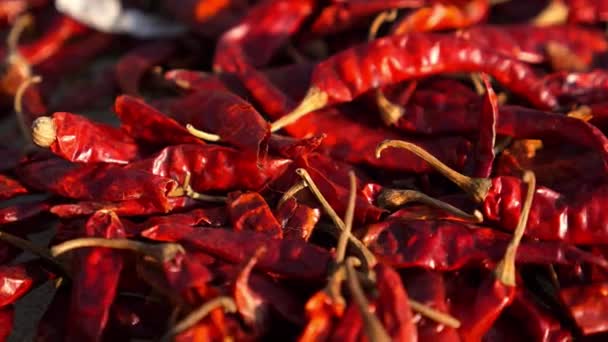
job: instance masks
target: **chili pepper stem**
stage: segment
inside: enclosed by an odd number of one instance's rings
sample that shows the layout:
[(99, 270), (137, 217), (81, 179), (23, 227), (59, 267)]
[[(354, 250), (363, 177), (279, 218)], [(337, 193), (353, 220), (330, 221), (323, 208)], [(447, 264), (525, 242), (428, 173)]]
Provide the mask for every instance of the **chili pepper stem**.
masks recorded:
[(341, 289), (342, 284), (346, 278), (346, 270), (343, 264), (338, 264), (332, 273), (327, 283), (325, 290), (336, 306), (342, 310), (346, 306), (346, 302), (342, 294)]
[(160, 262), (164, 262), (173, 259), (178, 253), (184, 253), (184, 248), (180, 245), (175, 243), (151, 244), (121, 238), (113, 239), (87, 237), (89, 238), (79, 238), (66, 241), (51, 248), (51, 255), (55, 257), (77, 248), (94, 247), (100, 247), (116, 249), (129, 250), (145, 256), (149, 256)]
[(368, 42), (377, 38), (379, 29), (384, 23), (393, 22), (397, 17), (398, 13), (398, 9), (387, 10), (379, 13), (373, 21), (370, 27), (368, 34)]
[(353, 258), (351, 257), (347, 259), (345, 264), (346, 268), (346, 280), (352, 297), (360, 312), (364, 322), (366, 335), (370, 341), (378, 342), (381, 341), (391, 341), (391, 339), (379, 320), (373, 313), (369, 311), (369, 303), (366, 298), (353, 265)]
[(567, 5), (561, 0), (552, 0), (537, 16), (532, 19), (532, 24), (536, 26), (547, 26), (563, 24), (567, 21), (569, 9)]
[(295, 122), (304, 116), (314, 111), (324, 107), (328, 102), (328, 94), (322, 90), (316, 87), (311, 87), (308, 91), (304, 98), (296, 108), (291, 112), (285, 115), (271, 124), (271, 132), (275, 132)]
[(281, 198), (278, 202), (277, 206), (279, 207), (288, 200), (293, 197), (302, 190), (306, 188), (308, 186), (306, 182), (304, 181), (299, 181), (288, 189), (288, 190), (284, 192), (283, 196)]
[(460, 327), (461, 323), (459, 320), (450, 315), (434, 309), (428, 306), (409, 298), (409, 304), (412, 310), (434, 321), (449, 327), (457, 329)]
[(191, 179), (191, 172), (186, 172), (185, 176), (184, 183), (181, 188), (176, 189), (168, 195), (171, 197), (180, 197), (184, 195), (193, 199), (207, 202), (211, 202), (224, 203), (227, 198), (223, 196), (218, 196), (208, 195), (194, 191), (190, 185)]
[(516, 228), (514, 232), (513, 238), (507, 247), (505, 254), (502, 260), (500, 261), (495, 270), (496, 278), (504, 284), (510, 286), (516, 286), (515, 267), (515, 262), (517, 249), (524, 234), (536, 188), (536, 182), (534, 173), (530, 171), (525, 171), (523, 177), (524, 182), (527, 183), (528, 187), (526, 197), (522, 207), (521, 214)]
[(205, 132), (201, 130), (196, 129), (195, 127), (190, 124), (186, 124), (186, 128), (190, 134), (198, 138), (203, 140), (212, 142), (216, 142), (221, 140), (221, 136), (214, 134)]
[(336, 253), (336, 261), (338, 264), (343, 262), (346, 253), (346, 249), (349, 238), (351, 234), (352, 227), (355, 207), (356, 203), (356, 179), (355, 175), (353, 171), (349, 171), (350, 190), (348, 202), (344, 220), (345, 228), (342, 232), (340, 236), (337, 244)]
[(33, 23), (33, 16), (26, 14), (18, 17), (15, 22), (8, 35), (6, 41), (7, 48), (9, 52), (6, 62), (10, 65), (19, 69), (20, 69), (20, 74), (28, 78), (31, 73), (31, 67), (27, 61), (23, 57), (19, 51), (18, 47), (18, 43), (23, 31)]
[(14, 109), (19, 127), (24, 138), (28, 142), (32, 140), (31, 133), (29, 128), (25, 121), (23, 110), (23, 106), (22, 102), (24, 93), (28, 89), (30, 85), (40, 83), (43, 79), (39, 76), (34, 76), (26, 79), (20, 84), (16, 92), (14, 99)]
[[(334, 229), (330, 232), (338, 236), (338, 240), (341, 233), (346, 229), (346, 225), (327, 201), (314, 182), (306, 170), (300, 168), (295, 171), (303, 180), (307, 184), (309, 189), (321, 204), (326, 213), (328, 214), (338, 229), (338, 232)], [(373, 254), (361, 241), (351, 234), (347, 234), (351, 243), (365, 261), (368, 268), (373, 267), (377, 262), (375, 257)]]
[(31, 134), (33, 143), (39, 147), (48, 148), (55, 142), (57, 133), (55, 124), (52, 118), (48, 116), (42, 116), (34, 120), (32, 124), (32, 129)]
[(443, 210), (465, 220), (475, 223), (479, 223), (483, 222), (483, 216), (481, 212), (477, 210), (472, 214), (467, 213), (447, 203), (431, 197), (418, 191), (411, 190), (384, 189), (378, 198), (378, 204), (382, 207), (390, 207), (394, 208), (402, 206), (408, 203), (416, 202), (425, 204), (438, 209)]
[(405, 109), (399, 105), (395, 104), (388, 100), (384, 94), (381, 89), (376, 89), (375, 93), (375, 97), (376, 103), (380, 112), (380, 116), (383, 122), (388, 126), (395, 125), (405, 113)]
[(169, 330), (161, 339), (161, 341), (171, 341), (172, 337), (184, 331), (193, 326), (208, 315), (213, 309), (221, 308), (226, 312), (236, 312), (237, 310), (236, 304), (232, 298), (227, 296), (221, 296), (208, 301), (198, 308), (193, 311), (186, 317), (171, 328)]
[(376, 147), (376, 158), (380, 158), (383, 151), (387, 148), (392, 147), (405, 149), (413, 153), (428, 163), (439, 172), (449, 179), (470, 195), (478, 202), (483, 202), (487, 195), (492, 183), (489, 179), (481, 178), (472, 178), (459, 173), (442, 162), (422, 148), (414, 144), (405, 141), (397, 140), (385, 140)]

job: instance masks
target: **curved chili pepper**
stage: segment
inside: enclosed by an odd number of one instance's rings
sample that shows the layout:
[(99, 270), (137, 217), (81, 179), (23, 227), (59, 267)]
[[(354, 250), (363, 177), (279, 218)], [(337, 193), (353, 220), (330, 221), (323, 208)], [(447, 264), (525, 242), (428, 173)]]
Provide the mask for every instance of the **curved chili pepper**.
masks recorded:
[(415, 8), (422, 5), (425, 1), (417, 0), (370, 0), (366, 1), (337, 1), (323, 8), (310, 27), (312, 33), (319, 35), (335, 34), (352, 28), (361, 23), (365, 23), (365, 20), (378, 13), (387, 10), (402, 8)]
[(122, 92), (132, 95), (139, 95), (139, 84), (146, 72), (151, 68), (163, 62), (172, 56), (176, 52), (176, 47), (174, 43), (170, 41), (158, 41), (143, 44), (131, 50), (118, 61), (115, 67), (115, 76)]
[(245, 61), (256, 67), (265, 65), (290, 36), (297, 32), (305, 20), (312, 12), (314, 8), (315, 1), (311, 0), (292, 1), (288, 0), (265, 0), (251, 9), (240, 23), (224, 33), (217, 43), (215, 53), (213, 65), (214, 71), (233, 72), (237, 70), (234, 65), (235, 61)]
[(151, 157), (127, 164), (125, 171), (142, 172), (162, 177), (169, 177), (183, 183), (188, 172), (193, 176), (191, 185), (194, 191), (202, 192), (211, 191), (248, 190), (258, 191), (284, 173), (293, 161), (286, 159), (275, 159), (270, 157), (258, 160), (255, 155), (238, 151), (230, 148), (214, 145), (203, 145), (186, 144), (167, 147)]
[(234, 192), (229, 194), (227, 201), (228, 212), (231, 220), (233, 229), (237, 231), (250, 230), (265, 233), (272, 237), (281, 239), (283, 236), (283, 231), (281, 226), (274, 216), (268, 205), (264, 199), (259, 193), (253, 192), (244, 193)]
[(423, 7), (418, 9), (407, 15), (393, 26), (391, 32), (396, 35), (414, 32), (436, 31), (450, 29), (461, 29), (475, 24), (483, 20), (487, 15), (490, 5), (488, 0), (480, 0), (456, 1), (440, 0), (431, 2), (430, 7)]
[(84, 163), (97, 163), (102, 162), (107, 163), (126, 164), (138, 157), (139, 149), (134, 140), (122, 130), (100, 123), (96, 123), (82, 116), (64, 112), (58, 112), (49, 117), (40, 117), (32, 124), (32, 137), (35, 144), (42, 147), (47, 147), (55, 154), (69, 161)]
[(527, 65), (503, 56), (469, 41), (452, 36), (436, 34), (415, 33), (383, 38), (345, 50), (319, 63), (315, 68), (307, 95), (294, 110), (273, 124), (273, 131), (292, 123), (309, 112), (331, 105), (348, 102), (369, 90), (412, 79), (444, 73), (465, 72), (484, 72), (492, 76), (510, 90), (526, 99), (536, 106), (542, 108), (554, 108), (557, 104), (556, 98), (544, 88), (542, 82)]
[(292, 278), (314, 280), (322, 279), (326, 274), (331, 255), (330, 253), (316, 246), (298, 240), (274, 239), (265, 234), (249, 231), (243, 231), (237, 232), (225, 229), (197, 228), (189, 226), (171, 224), (167, 225), (161, 225), (142, 232), (142, 236), (159, 241), (180, 241), (227, 260), (234, 263), (242, 263), (260, 247), (266, 246), (267, 252), (261, 256), (255, 268), (285, 277)]
[[(122, 256), (119, 251), (101, 248), (93, 248), (85, 251), (76, 251), (77, 255), (74, 261), (74, 266), (75, 273), (69, 311), (69, 317), (75, 320), (79, 320), (81, 324), (68, 325), (67, 334), (67, 340), (87, 340), (96, 341), (100, 340), (108, 319), (109, 311), (117, 290), (120, 275), (123, 265)], [(126, 235), (119, 219), (114, 213), (98, 212), (89, 218), (84, 229), (85, 235), (109, 238), (121, 238)]]

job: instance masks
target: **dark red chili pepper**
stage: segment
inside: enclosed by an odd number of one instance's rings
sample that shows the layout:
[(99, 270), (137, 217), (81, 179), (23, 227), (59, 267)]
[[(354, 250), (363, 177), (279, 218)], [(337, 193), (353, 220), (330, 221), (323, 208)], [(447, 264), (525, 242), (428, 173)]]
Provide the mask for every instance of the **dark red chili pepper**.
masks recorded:
[(282, 227), (274, 216), (270, 208), (264, 199), (259, 193), (253, 192), (242, 193), (238, 192), (234, 192), (229, 194), (227, 201), (227, 207), (232, 226), (236, 231), (249, 230), (265, 233), (274, 238), (283, 238), (283, 232)]
[(330, 253), (316, 246), (298, 240), (274, 239), (265, 234), (249, 231), (236, 232), (231, 230), (211, 228), (198, 228), (182, 225), (171, 224), (167, 225), (160, 225), (154, 228), (142, 232), (142, 236), (151, 239), (161, 241), (177, 241), (185, 243), (209, 253), (225, 259), (231, 262), (242, 263), (260, 247), (265, 246), (268, 252), (261, 256), (255, 267), (261, 270), (285, 277), (301, 279), (318, 280), (326, 275), (328, 263), (331, 259)]
[(39, 146), (48, 148), (57, 155), (72, 162), (91, 163), (103, 162), (107, 163), (126, 164), (138, 156), (139, 149), (133, 138), (120, 129), (101, 123), (96, 123), (82, 116), (64, 112), (58, 112), (49, 117), (40, 117), (32, 124), (32, 137), (35, 144)]
[[(370, 225), (364, 241), (379, 259), (383, 262), (394, 267), (404, 268), (419, 267), (443, 271), (457, 270), (467, 266), (498, 262), (503, 255), (506, 247), (510, 240), (510, 235), (496, 230), (458, 222), (423, 220), (410, 221), (396, 220), (389, 220), (379, 223)], [(523, 264), (570, 264), (586, 262), (608, 267), (608, 262), (602, 258), (598, 258), (573, 246), (559, 242), (525, 241), (519, 245), (517, 256), (517, 262)]]
[(560, 72), (547, 75), (543, 79), (544, 86), (557, 97), (561, 105), (565, 107), (577, 104), (590, 104), (598, 102), (604, 102), (605, 98), (604, 96), (605, 92), (608, 87), (608, 73), (603, 70), (599, 69), (584, 73), (570, 72)]
[(123, 93), (134, 95), (139, 95), (139, 85), (146, 72), (153, 67), (165, 61), (175, 53), (176, 47), (174, 43), (170, 41), (156, 41), (145, 43), (131, 50), (118, 61), (115, 67), (115, 76), (119, 86)]
[[(608, 219), (601, 208), (608, 194), (608, 188), (604, 182), (600, 184), (585, 186), (581, 185), (576, 194), (562, 194), (544, 187), (537, 187), (531, 211), (529, 224), (525, 234), (543, 240), (557, 240), (577, 244), (596, 244), (602, 241), (608, 241), (608, 233), (604, 230), (608, 225)], [(442, 173), (468, 192), (482, 205), (484, 216), (488, 219), (499, 223), (502, 228), (511, 230), (515, 228), (520, 212), (525, 186), (518, 178), (502, 176), (487, 179), (483, 178), (470, 178), (460, 174), (451, 172), (448, 168), (441, 166), (430, 158), (423, 150), (406, 143), (397, 144), (417, 154), (435, 165)], [(380, 150), (393, 144), (387, 141)]]
[(276, 212), (276, 218), (281, 224), (283, 232), (283, 237), (287, 239), (300, 239), (307, 241), (320, 218), (321, 214), (319, 209), (315, 209), (297, 202), (293, 197), (280, 204)]
[(265, 0), (248, 11), (247, 16), (241, 20), (239, 24), (224, 33), (217, 43), (215, 53), (213, 65), (214, 71), (231, 72), (237, 71), (233, 63), (244, 61), (258, 67), (265, 65), (290, 36), (297, 32), (305, 20), (312, 12), (316, 1), (310, 0), (293, 1), (287, 0)]
[[(100, 340), (108, 319), (109, 311), (117, 290), (118, 283), (123, 264), (121, 251), (101, 248), (93, 248), (85, 251), (76, 251), (77, 256), (74, 261), (74, 277), (70, 303), (69, 316), (74, 320), (78, 320), (81, 324), (68, 325), (67, 332), (67, 340), (71, 341), (84, 340), (96, 341)], [(98, 212), (89, 218), (84, 229), (85, 236), (109, 238), (121, 238), (126, 235), (118, 217), (113, 212)]]
[(202, 192), (211, 191), (250, 190), (258, 191), (278, 177), (288, 168), (292, 161), (287, 159), (276, 159), (268, 157), (259, 161), (254, 154), (241, 152), (230, 148), (214, 145), (200, 145), (186, 144), (167, 147), (152, 157), (131, 163), (126, 167), (125, 171), (141, 171), (159, 176), (173, 179), (183, 183), (188, 172), (193, 176), (191, 185), (194, 191)]
[(23, 296), (31, 289), (43, 283), (48, 280), (53, 278), (53, 275), (43, 269), (39, 261), (31, 261), (14, 265), (4, 265), (0, 266), (0, 307), (4, 307), (13, 303)]
[(117, 202), (131, 200), (138, 201), (141, 205), (150, 206), (163, 213), (170, 208), (169, 199), (178, 187), (176, 181), (171, 179), (157, 176), (143, 170), (128, 168), (114, 164), (76, 164), (57, 158), (51, 158), (31, 162), (20, 167), (18, 173), (21, 181), (36, 189), (75, 199)]
[(355, 27), (359, 24), (365, 24), (367, 19), (380, 12), (387, 10), (403, 8), (414, 8), (422, 5), (425, 1), (417, 0), (370, 0), (366, 1), (336, 1), (322, 9), (321, 13), (316, 17), (310, 28), (313, 33), (319, 35), (335, 34)]
[(437, 34), (415, 33), (383, 38), (347, 49), (319, 63), (315, 68), (307, 95), (294, 110), (273, 124), (273, 131), (288, 125), (310, 112), (331, 105), (348, 102), (369, 90), (412, 79), (444, 73), (465, 72), (484, 72), (492, 76), (508, 89), (528, 100), (537, 107), (550, 109), (557, 105), (556, 97), (544, 88), (541, 81), (527, 65), (505, 57), (469, 41), (457, 37)]
[(568, 310), (569, 313), (583, 334), (586, 335), (608, 331), (608, 283), (599, 283), (559, 289), (559, 297)]
[(488, 12), (490, 5), (488, 0), (449, 1), (445, 0), (441, 1), (432, 1), (429, 6), (420, 8), (407, 15), (392, 27), (392, 34), (403, 34), (413, 32), (437, 31), (449, 29), (462, 29), (480, 22), (485, 18)]
[(20, 183), (16, 180), (4, 175), (0, 175), (0, 200), (9, 199), (19, 195), (28, 193), (28, 190)]

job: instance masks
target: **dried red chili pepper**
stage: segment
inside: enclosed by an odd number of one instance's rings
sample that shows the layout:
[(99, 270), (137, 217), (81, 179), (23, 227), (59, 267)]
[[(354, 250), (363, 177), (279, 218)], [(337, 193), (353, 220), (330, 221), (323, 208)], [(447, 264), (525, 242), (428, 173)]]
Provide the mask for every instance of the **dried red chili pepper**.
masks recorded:
[[(598, 185), (584, 187), (575, 195), (565, 195), (544, 187), (539, 187), (536, 191), (531, 211), (529, 226), (526, 233), (530, 236), (543, 240), (557, 240), (577, 244), (596, 244), (608, 238), (608, 234), (604, 230), (606, 219), (601, 208), (604, 199), (608, 193), (608, 189), (604, 183)], [(515, 226), (520, 213), (524, 186), (518, 178), (502, 176), (487, 179), (483, 178), (471, 178), (452, 171), (422, 149), (407, 143), (398, 142), (394, 145), (393, 142), (384, 142), (379, 149), (379, 152), (386, 147), (398, 145), (411, 151), (416, 151), (417, 155), (436, 166), (438, 171), (449, 178), (475, 198), (476, 201), (482, 203), (484, 217), (492, 221), (498, 221), (503, 229), (513, 230)]]
[[(294, 122), (309, 112), (328, 106), (351, 101), (368, 90), (411, 79), (443, 73), (458, 72), (485, 72), (492, 76), (511, 91), (525, 98), (536, 106), (542, 108), (552, 108), (557, 105), (556, 98), (543, 87), (541, 81), (528, 66), (519, 62), (502, 56), (463, 39), (446, 35), (417, 33), (383, 38), (345, 50), (318, 64), (315, 68), (307, 95), (294, 110), (272, 125), (272, 131), (277, 130)], [(400, 63), (387, 63), (389, 58)], [(388, 69), (380, 67), (384, 65), (391, 65)]]
[[(77, 255), (74, 261), (74, 274), (73, 285), (70, 303), (69, 317), (82, 323), (67, 326), (67, 340), (88, 340), (95, 341), (100, 340), (107, 322), (110, 308), (115, 296), (119, 279), (123, 264), (122, 256), (119, 251), (100, 248), (95, 248), (85, 251), (76, 251)], [(126, 235), (118, 217), (113, 212), (98, 212), (89, 218), (84, 229), (85, 236), (111, 238), (121, 238)]]
[(487, 75), (483, 75), (483, 81), (485, 85), (487, 95), (484, 99), (480, 116), (478, 134), (474, 156), (474, 166), (471, 174), (476, 177), (489, 177), (492, 171), (495, 155), (494, 147), (495, 145), (499, 116), (498, 99), (491, 85)]
[(327, 271), (327, 266), (331, 257), (330, 253), (316, 246), (298, 240), (274, 239), (265, 234), (248, 231), (236, 232), (224, 229), (196, 228), (189, 226), (171, 224), (169, 225), (160, 225), (154, 228), (142, 232), (142, 236), (151, 239), (161, 241), (180, 241), (232, 262), (240, 263), (245, 261), (248, 255), (252, 255), (260, 246), (266, 246), (268, 252), (261, 256), (256, 267), (273, 274), (291, 278), (315, 280), (323, 278)]
[(53, 205), (49, 211), (56, 216), (63, 218), (70, 218), (82, 216), (89, 216), (96, 212), (101, 210), (112, 211), (121, 216), (136, 216), (160, 214), (177, 210), (181, 210), (191, 208), (197, 205), (198, 201), (185, 196), (180, 197), (169, 197), (165, 206), (162, 208), (155, 204), (137, 199), (133, 200), (127, 200), (118, 202), (90, 201), (81, 201), (74, 203)]
[(43, 269), (39, 261), (32, 261), (13, 265), (4, 265), (0, 266), (0, 307), (4, 307), (13, 303), (23, 296), (31, 289), (43, 283), (48, 280), (53, 278), (53, 275)]
[(32, 126), (32, 137), (35, 144), (42, 147), (48, 148), (55, 154), (65, 159), (73, 162), (90, 163), (102, 162), (107, 163), (126, 164), (138, 157), (139, 149), (134, 140), (122, 130), (102, 123), (96, 123), (82, 116), (64, 112), (58, 112), (49, 117), (41, 117), (35, 120)]
[(50, 206), (46, 201), (35, 201), (33, 202), (29, 202), (11, 205), (0, 209), (0, 225), (22, 221), (32, 218), (48, 211)]
[(443, 0), (431, 2), (428, 7), (422, 7), (405, 16), (402, 20), (398, 21), (391, 29), (392, 33), (398, 35), (413, 32), (417, 32), (436, 31), (450, 29), (462, 29), (480, 22), (485, 18), (488, 12), (490, 5), (489, 0), (448, 1)]
[(141, 171), (163, 177), (169, 177), (183, 183), (185, 181), (186, 173), (190, 173), (192, 177), (191, 185), (194, 191), (200, 192), (213, 191), (248, 190), (258, 191), (286, 171), (292, 161), (287, 159), (275, 159), (270, 157), (258, 160), (254, 154), (246, 153), (222, 146), (204, 145), (176, 145), (165, 148), (152, 157), (129, 164), (124, 170)]
[(122, 92), (131, 95), (140, 95), (139, 84), (149, 69), (165, 61), (175, 53), (176, 47), (174, 43), (170, 41), (156, 41), (146, 43), (131, 50), (118, 61), (115, 67), (115, 76)]
[(230, 218), (232, 222), (232, 226), (236, 231), (249, 230), (265, 233), (274, 238), (283, 238), (283, 232), (282, 227), (274, 216), (270, 208), (264, 199), (259, 193), (253, 192), (242, 193), (238, 192), (234, 192), (229, 194), (227, 201), (227, 207)]
[(580, 329), (584, 336), (585, 335), (608, 331), (608, 300), (606, 295), (608, 287), (607, 283), (594, 283), (596, 284), (582, 285), (574, 287), (563, 288), (559, 290), (559, 297), (566, 307), (570, 315)]
[(4, 175), (0, 175), (0, 200), (4, 200), (12, 198), (19, 195), (28, 193), (28, 190), (20, 183), (16, 180)]
[(224, 33), (217, 43), (215, 53), (213, 65), (214, 70), (225, 72), (236, 72), (235, 64), (244, 61), (258, 67), (265, 65), (290, 36), (297, 32), (307, 17), (312, 13), (315, 4), (313, 0), (292, 1), (286, 0), (266, 0), (251, 8), (246, 17), (241, 20), (239, 24)]
[(559, 72), (550, 74), (542, 78), (546, 88), (556, 96), (562, 106), (570, 106), (576, 104), (590, 104), (598, 102), (604, 102), (603, 94), (608, 86), (608, 74), (603, 70), (599, 69), (588, 72)]
[(283, 233), (283, 237), (287, 239), (301, 239), (307, 242), (321, 215), (319, 208), (318, 210), (297, 202), (294, 198), (290, 198), (279, 205), (275, 215), (282, 227)]

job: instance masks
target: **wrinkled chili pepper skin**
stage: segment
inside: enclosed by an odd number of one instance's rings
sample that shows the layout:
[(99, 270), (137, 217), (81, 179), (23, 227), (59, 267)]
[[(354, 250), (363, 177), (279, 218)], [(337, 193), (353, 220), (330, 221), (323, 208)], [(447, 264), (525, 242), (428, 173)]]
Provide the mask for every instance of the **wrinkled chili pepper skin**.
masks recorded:
[(277, 210), (275, 215), (282, 227), (283, 233), (283, 237), (287, 239), (300, 239), (307, 242), (313, 230), (320, 219), (321, 213), (319, 209), (313, 208), (299, 202), (292, 197), (280, 205)]
[(237, 231), (246, 230), (250, 230), (267, 233), (270, 236), (276, 238), (282, 238), (282, 227), (274, 216), (270, 208), (264, 199), (259, 193), (253, 192), (242, 193), (234, 192), (229, 194), (227, 201), (227, 206), (229, 215), (232, 222), (233, 229)]
[(163, 177), (174, 179), (183, 184), (186, 172), (190, 172), (192, 176), (191, 186), (195, 191), (202, 192), (206, 191), (259, 190), (282, 174), (292, 162), (287, 159), (275, 159), (270, 157), (258, 160), (254, 154), (240, 152), (233, 149), (216, 145), (189, 145), (176, 145), (165, 148), (152, 157), (129, 164), (125, 169), (141, 171)]
[[(109, 311), (117, 290), (118, 282), (123, 265), (121, 252), (117, 250), (98, 248), (93, 248), (88, 250), (76, 251), (75, 266), (75, 274), (70, 304), (69, 317), (82, 323), (78, 324), (68, 325), (67, 334), (67, 341), (81, 341), (85, 340), (96, 341), (100, 340), (108, 319)], [(125, 234), (123, 227), (118, 217), (112, 213), (98, 212), (89, 218), (84, 229), (86, 236), (94, 236), (106, 238), (124, 238)]]
[(312, 295), (308, 300), (305, 306), (306, 313), (308, 321), (301, 334), (298, 338), (298, 342), (305, 342), (326, 341), (331, 334), (334, 323), (334, 318), (341, 316), (344, 313), (345, 309), (342, 305), (336, 305), (326, 291), (322, 290)]
[(605, 92), (608, 87), (608, 73), (604, 70), (599, 69), (587, 72), (559, 72), (550, 74), (542, 78), (546, 88), (556, 96), (563, 107), (571, 106), (577, 104), (591, 104), (599, 102), (604, 102), (604, 96)]
[(507, 88), (526, 99), (539, 108), (548, 109), (554, 108), (557, 104), (555, 97), (545, 89), (539, 79), (527, 65), (507, 58), (492, 51), (478, 46), (474, 43), (452, 36), (436, 34), (414, 33), (377, 39), (369, 43), (356, 46), (343, 51), (323, 61), (316, 66), (312, 76), (311, 84), (328, 95), (328, 105), (348, 102), (369, 90), (407, 80), (444, 73), (465, 72), (486, 72)]
[(483, 101), (479, 122), (478, 137), (475, 148), (474, 157), (474, 165), (471, 175), (475, 177), (489, 177), (492, 171), (495, 157), (494, 147), (496, 139), (499, 111), (497, 97), (486, 75), (483, 75), (483, 79), (486, 89), (486, 95)]
[(330, 253), (318, 247), (296, 240), (281, 240), (272, 238), (265, 234), (248, 231), (236, 232), (224, 229), (198, 228), (180, 225), (160, 225), (154, 228), (142, 232), (142, 236), (155, 240), (162, 241), (185, 242), (206, 252), (236, 263), (244, 262), (248, 256), (252, 255), (260, 246), (266, 246), (267, 252), (261, 256), (255, 267), (281, 276), (301, 279), (318, 280), (324, 277), (327, 271), (327, 267), (331, 257)]
[(135, 48), (121, 58), (117, 63), (115, 67), (115, 73), (118, 84), (123, 93), (134, 95), (139, 95), (139, 89), (140, 83), (146, 72), (155, 66), (160, 64), (172, 56), (176, 50), (175, 44), (170, 41), (157, 41), (141, 45)]
[(553, 315), (551, 311), (539, 305), (528, 290), (524, 289), (518, 289), (513, 302), (507, 310), (507, 313), (517, 318), (520, 323), (524, 325), (529, 336), (532, 336), (536, 341), (547, 342), (564, 342), (573, 340), (571, 334), (566, 330), (562, 328), (558, 319)]
[(198, 204), (196, 200), (183, 196), (179, 197), (169, 197), (165, 205), (161, 207), (153, 203), (139, 200), (141, 199), (118, 201), (120, 202), (102, 201), (80, 201), (73, 203), (53, 205), (49, 211), (53, 214), (61, 218), (71, 218), (91, 215), (97, 211), (103, 210), (112, 211), (121, 216), (133, 216), (152, 215), (187, 209), (194, 207)]
[(428, 7), (423, 7), (406, 16), (392, 27), (392, 34), (398, 35), (413, 32), (419, 32), (436, 31), (450, 29), (461, 29), (476, 24), (486, 17), (490, 5), (488, 0), (469, 0), (464, 2), (456, 1), (435, 1)]
[(61, 157), (72, 162), (89, 163), (97, 163), (101, 162), (106, 163), (127, 164), (138, 156), (139, 148), (133, 139), (122, 130), (116, 128), (105, 124), (93, 122), (83, 116), (65, 112), (61, 112), (52, 114), (52, 120), (56, 129), (56, 139), (49, 147), (52, 152)]
[[(503, 255), (507, 245), (510, 240), (510, 235), (491, 229), (458, 222), (423, 220), (389, 220), (369, 226), (363, 240), (380, 260), (393, 267), (404, 268), (416, 267), (444, 271), (458, 270), (469, 265), (480, 265), (498, 262)], [(520, 263), (543, 264), (573, 264), (584, 260), (601, 265), (605, 268), (608, 264), (605, 260), (593, 256), (570, 245), (557, 242), (530, 241), (521, 243), (518, 251), (516, 260)]]
[(216, 46), (213, 64), (214, 70), (220, 70), (224, 72), (235, 72), (234, 59), (246, 61), (256, 68), (265, 65), (279, 48), (299, 29), (303, 22), (312, 12), (316, 1), (310, 0), (293, 1), (287, 0), (264, 0), (250, 10), (240, 23), (223, 34)]
[(570, 315), (574, 320), (584, 335), (608, 331), (608, 284), (604, 282), (600, 283), (564, 288), (559, 291), (559, 296), (561, 300), (567, 308)]

